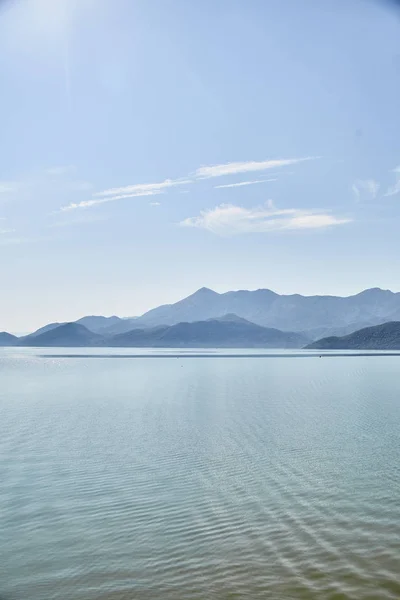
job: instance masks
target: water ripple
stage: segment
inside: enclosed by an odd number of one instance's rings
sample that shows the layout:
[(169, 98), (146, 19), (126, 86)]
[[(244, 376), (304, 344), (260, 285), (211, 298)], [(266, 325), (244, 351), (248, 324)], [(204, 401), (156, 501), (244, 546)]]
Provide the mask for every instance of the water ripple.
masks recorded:
[(0, 356), (1, 387), (0, 396), (0, 564), (0, 600), (162, 600), (307, 599), (348, 600), (396, 599), (400, 597), (400, 468), (399, 464), (400, 390), (396, 357), (336, 357), (336, 361), (304, 361), (293, 355), (268, 361), (218, 355), (218, 360), (189, 356), (183, 370), (178, 362), (154, 356), (151, 362), (137, 355), (135, 361), (31, 356), (29, 350)]

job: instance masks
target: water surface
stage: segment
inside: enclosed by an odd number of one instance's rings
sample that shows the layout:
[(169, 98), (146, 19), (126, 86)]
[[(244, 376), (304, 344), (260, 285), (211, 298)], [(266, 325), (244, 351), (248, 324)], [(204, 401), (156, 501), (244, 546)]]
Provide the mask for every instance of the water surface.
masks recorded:
[[(400, 356), (380, 356), (294, 356), (287, 353), (271, 357), (240, 357), (186, 353), (152, 358), (136, 356), (135, 360), (59, 356), (62, 350), (2, 349), (0, 355), (0, 597), (6, 600), (97, 600), (292, 599), (379, 599), (400, 597), (400, 439)], [(134, 355), (152, 355), (152, 351), (137, 351)], [(65, 354), (86, 354), (80, 349)]]

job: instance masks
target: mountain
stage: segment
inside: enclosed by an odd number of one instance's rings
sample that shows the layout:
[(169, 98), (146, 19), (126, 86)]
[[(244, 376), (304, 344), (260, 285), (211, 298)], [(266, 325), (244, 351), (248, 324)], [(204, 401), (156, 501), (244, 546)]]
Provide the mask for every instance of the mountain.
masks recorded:
[(0, 332), (0, 346), (13, 346), (17, 344), (18, 342), (18, 337), (13, 335), (6, 332)]
[[(29, 335), (30, 339), (31, 338), (35, 337), (41, 334), (56, 328), (65, 323), (54, 322), (56, 323), (50, 323), (38, 329), (30, 334)], [(24, 336), (27, 337), (29, 336)]]
[(234, 314), (258, 325), (285, 330), (303, 332), (307, 335), (314, 336), (354, 331), (364, 326), (379, 324), (393, 319), (392, 315), (400, 314), (400, 294), (377, 288), (369, 289), (350, 297), (324, 296), (280, 295), (268, 289), (232, 291), (220, 294), (207, 288), (202, 288), (193, 294), (173, 304), (160, 306), (147, 312), (135, 320), (135, 327), (153, 327), (159, 325), (172, 325), (182, 322), (192, 322), (218, 318), (230, 313)]
[(321, 327), (313, 329), (308, 330), (304, 332), (309, 338), (313, 340), (317, 340), (322, 338), (335, 336), (336, 337), (341, 337), (349, 334), (360, 329), (385, 322), (385, 320), (381, 321), (380, 319), (377, 319), (378, 323), (372, 323), (368, 321), (360, 322), (338, 327)]
[(74, 322), (86, 327), (86, 328), (95, 333), (103, 333), (104, 330), (110, 329), (117, 326), (122, 323), (124, 324), (126, 321), (116, 316), (107, 317), (101, 316), (85, 316)]
[(211, 321), (216, 320), (220, 322), (224, 322), (239, 323), (250, 325), (254, 325), (255, 324), (233, 313), (228, 313), (230, 314), (226, 314), (221, 317), (214, 319), (208, 319)]
[(262, 327), (233, 315), (228, 315), (218, 319), (213, 319), (197, 322), (183, 322), (170, 326), (161, 326), (149, 329), (135, 329), (127, 333), (115, 336), (107, 341), (107, 345), (131, 347), (135, 346), (168, 347), (226, 347), (237, 348), (242, 347), (283, 348), (298, 348), (302, 346), (307, 338), (303, 335), (291, 332), (283, 332), (276, 329)]
[(250, 322), (233, 314), (229, 314), (217, 319), (189, 323), (183, 322), (170, 326), (166, 325), (150, 328), (135, 328), (130, 331), (115, 335), (102, 335), (91, 332), (88, 328), (81, 324), (75, 322), (58, 325), (40, 333), (36, 332), (23, 338), (10, 339), (6, 345), (16, 344), (22, 346), (47, 347), (190, 347), (224, 347), (239, 348), (248, 347), (271, 348), (299, 348), (309, 342), (309, 338), (301, 334), (292, 332), (285, 332), (272, 328), (265, 328)]
[(400, 350), (400, 322), (390, 322), (375, 326), (364, 328), (348, 335), (340, 337), (333, 336), (324, 338), (310, 344), (305, 348), (312, 349), (343, 349), (388, 350)]
[[(283, 332), (296, 332), (304, 339), (314, 340), (333, 336), (342, 337), (364, 328), (400, 320), (400, 294), (377, 288), (368, 289), (358, 294), (346, 297), (324, 296), (280, 295), (268, 289), (231, 291), (221, 294), (204, 287), (193, 294), (173, 304), (160, 306), (151, 310), (136, 318), (128, 318), (96, 316), (85, 316), (74, 323), (84, 327), (89, 331), (109, 340), (119, 335), (128, 337), (115, 338), (126, 344), (130, 335), (132, 344), (138, 346), (141, 339), (144, 345), (159, 344), (155, 336), (161, 336), (161, 330), (155, 333), (153, 328), (164, 328), (166, 333), (168, 327), (185, 323), (187, 338), (182, 339), (182, 344), (194, 343), (198, 336), (198, 343), (206, 343), (206, 321), (231, 321), (239, 324), (241, 319), (250, 324)], [(29, 336), (30, 340), (60, 327), (66, 323), (49, 323)], [(232, 337), (225, 340), (221, 330), (221, 341), (215, 331), (216, 344), (240, 344), (240, 340), (231, 333)], [(201, 335), (187, 328), (187, 323), (203, 323), (203, 331)], [(22, 344), (32, 344), (26, 337), (21, 339)], [(172, 330), (164, 335), (173, 336)], [(210, 343), (214, 343), (210, 332)], [(248, 344), (252, 344), (250, 335)]]
[(48, 329), (42, 327), (42, 333), (35, 332), (21, 339), (5, 332), (0, 333), (0, 346), (71, 347), (89, 347), (93, 346), (114, 347), (228, 347), (299, 348), (304, 346), (310, 340), (305, 335), (291, 332), (285, 332), (275, 329), (262, 327), (231, 314), (215, 319), (211, 319), (206, 321), (137, 329), (111, 336), (103, 336), (94, 333), (78, 323), (69, 323), (57, 325), (51, 324)]
[(160, 344), (157, 343), (161, 336), (168, 328), (168, 326), (158, 326), (160, 327), (148, 328), (140, 328), (112, 336), (108, 337), (105, 344), (111, 347), (151, 347), (156, 346), (160, 347)]
[(114, 335), (127, 332), (133, 329), (136, 325), (135, 318), (119, 319), (119, 321), (98, 329), (97, 332), (103, 335)]
[(193, 294), (173, 304), (162, 305), (146, 312), (141, 316), (136, 319), (135, 326), (153, 327), (162, 324), (175, 324), (179, 322), (200, 320), (223, 315), (233, 311), (225, 311), (221, 314), (218, 304), (218, 294), (207, 288), (202, 288)]
[[(104, 335), (108, 335), (128, 331), (134, 327), (133, 323), (134, 319), (125, 319), (115, 316), (108, 317), (100, 316), (85, 316), (73, 322), (82, 325), (92, 332)], [(30, 336), (37, 336), (66, 323), (55, 322), (46, 325), (31, 333)]]
[(18, 339), (18, 345), (22, 346), (55, 347), (81, 347), (97, 345), (103, 342), (103, 337), (88, 330), (84, 325), (74, 323), (66, 323), (50, 329), (39, 334), (35, 333)]

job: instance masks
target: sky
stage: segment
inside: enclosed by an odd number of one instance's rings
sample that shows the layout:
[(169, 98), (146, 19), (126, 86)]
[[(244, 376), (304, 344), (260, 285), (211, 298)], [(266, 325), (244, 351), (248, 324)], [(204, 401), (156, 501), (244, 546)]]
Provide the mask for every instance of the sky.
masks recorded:
[(373, 286), (400, 292), (400, 4), (382, 0), (196, 0), (0, 0), (0, 331), (28, 332), (50, 321), (69, 321), (88, 314), (134, 316), (161, 304), (176, 301), (204, 286), (221, 291), (266, 288), (282, 293), (350, 295)]

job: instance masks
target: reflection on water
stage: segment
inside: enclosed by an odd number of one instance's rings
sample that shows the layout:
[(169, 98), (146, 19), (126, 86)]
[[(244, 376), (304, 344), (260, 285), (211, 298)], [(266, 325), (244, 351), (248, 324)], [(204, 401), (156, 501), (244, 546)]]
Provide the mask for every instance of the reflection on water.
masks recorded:
[(293, 357), (267, 359), (213, 358), (135, 360), (40, 357), (32, 350), (0, 353), (0, 600), (116, 600), (266, 599), (375, 599), (400, 597), (400, 468), (399, 464), (400, 386), (399, 357), (338, 357), (333, 360), (305, 360)]

